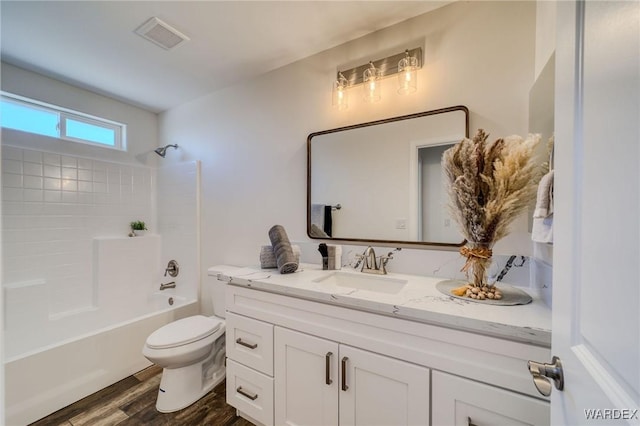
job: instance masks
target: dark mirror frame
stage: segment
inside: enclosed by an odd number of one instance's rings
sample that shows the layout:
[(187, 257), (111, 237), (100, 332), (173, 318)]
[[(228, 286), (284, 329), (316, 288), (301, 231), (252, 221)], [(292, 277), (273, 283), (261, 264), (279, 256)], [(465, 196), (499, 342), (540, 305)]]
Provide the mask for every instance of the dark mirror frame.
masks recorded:
[(314, 239), (359, 243), (377, 243), (385, 245), (404, 246), (423, 246), (448, 248), (459, 247), (464, 244), (464, 238), (459, 244), (419, 241), (384, 240), (357, 238), (331, 238), (312, 236), (311, 232), (311, 142), (314, 137), (322, 135), (366, 127), (407, 120), (433, 115), (457, 111), (463, 111), (465, 114), (465, 137), (469, 138), (469, 111), (467, 107), (460, 105), (433, 110), (379, 120), (327, 130), (311, 133), (307, 138), (307, 234), (309, 238)]

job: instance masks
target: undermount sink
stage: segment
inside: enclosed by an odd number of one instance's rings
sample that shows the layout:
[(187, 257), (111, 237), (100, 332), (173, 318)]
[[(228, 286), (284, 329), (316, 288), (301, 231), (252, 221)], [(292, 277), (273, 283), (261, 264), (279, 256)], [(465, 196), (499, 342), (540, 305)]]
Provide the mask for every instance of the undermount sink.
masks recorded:
[(314, 282), (361, 290), (390, 294), (395, 294), (401, 291), (407, 283), (407, 280), (398, 279), (384, 276), (370, 275), (363, 273), (358, 274), (356, 273), (334, 272), (313, 280)]

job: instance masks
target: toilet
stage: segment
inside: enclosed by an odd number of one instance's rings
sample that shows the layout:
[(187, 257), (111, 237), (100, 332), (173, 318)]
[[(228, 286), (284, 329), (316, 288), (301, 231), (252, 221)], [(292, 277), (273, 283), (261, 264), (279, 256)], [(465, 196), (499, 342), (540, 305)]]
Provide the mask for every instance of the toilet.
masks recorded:
[(163, 413), (178, 411), (194, 403), (220, 383), (225, 377), (225, 301), (225, 283), (214, 279), (212, 294), (215, 316), (209, 317), (201, 315), (190, 316), (167, 324), (155, 331), (147, 338), (142, 353), (148, 360), (163, 368), (162, 376), (155, 409)]

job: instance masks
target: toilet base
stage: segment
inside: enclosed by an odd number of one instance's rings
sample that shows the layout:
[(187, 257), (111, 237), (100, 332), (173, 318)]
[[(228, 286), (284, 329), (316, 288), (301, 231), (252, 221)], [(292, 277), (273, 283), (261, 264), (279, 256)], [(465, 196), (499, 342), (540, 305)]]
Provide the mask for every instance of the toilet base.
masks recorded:
[(215, 352), (208, 358), (195, 364), (177, 368), (164, 368), (162, 374), (156, 405), (157, 412), (165, 413), (174, 412), (185, 408), (192, 404), (201, 398), (225, 379), (225, 368), (224, 366), (225, 352), (223, 347), (222, 350)]

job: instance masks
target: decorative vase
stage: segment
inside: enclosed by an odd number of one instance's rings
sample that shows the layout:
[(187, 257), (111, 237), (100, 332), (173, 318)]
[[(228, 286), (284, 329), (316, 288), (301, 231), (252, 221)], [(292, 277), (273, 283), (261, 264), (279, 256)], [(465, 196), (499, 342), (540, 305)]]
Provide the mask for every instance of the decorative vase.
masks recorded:
[(493, 261), (492, 254), (492, 249), (493, 243), (477, 242), (467, 241), (465, 245), (460, 248), (460, 254), (467, 258), (466, 262), (461, 271), (466, 273), (467, 279), (467, 284), (459, 289), (455, 294), (481, 300), (488, 299), (502, 299), (502, 294), (495, 286), (498, 273), (497, 266)]
[(144, 236), (146, 232), (146, 230), (134, 230), (132, 231), (135, 236)]

